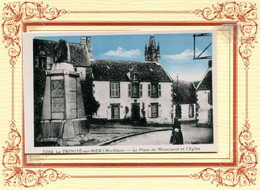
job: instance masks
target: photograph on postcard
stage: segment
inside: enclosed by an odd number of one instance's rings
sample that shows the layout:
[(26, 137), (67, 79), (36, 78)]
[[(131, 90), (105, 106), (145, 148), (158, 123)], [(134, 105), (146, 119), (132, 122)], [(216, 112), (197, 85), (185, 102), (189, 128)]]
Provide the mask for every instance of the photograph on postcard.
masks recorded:
[(32, 34), (24, 34), (24, 60), (25, 118), (25, 153), (113, 153), (162, 152), (217, 152), (216, 77), (215, 40), (216, 36), (214, 30), (191, 31), (116, 32), (96, 32), (53, 34), (36, 33)]

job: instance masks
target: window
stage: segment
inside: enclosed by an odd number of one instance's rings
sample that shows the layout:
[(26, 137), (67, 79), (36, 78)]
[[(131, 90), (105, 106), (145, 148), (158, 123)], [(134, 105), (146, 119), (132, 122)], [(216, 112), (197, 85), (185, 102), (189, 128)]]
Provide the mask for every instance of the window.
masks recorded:
[(161, 96), (161, 85), (157, 83), (152, 83), (148, 85), (148, 96), (150, 96), (152, 98), (157, 98)]
[(142, 93), (143, 85), (141, 83), (139, 86), (139, 97), (142, 97), (142, 95), (143, 91)]
[(39, 66), (40, 68), (44, 68), (45, 70), (46, 66), (46, 57), (39, 57)]
[(47, 58), (46, 55), (44, 51), (40, 51), (38, 57), (37, 55), (36, 66), (37, 67), (41, 69), (46, 69)]
[(110, 97), (113, 98), (119, 98), (120, 96), (120, 83), (118, 82), (111, 82), (110, 85)]
[(140, 98), (138, 97), (142, 96), (142, 85), (139, 85), (139, 82), (133, 82), (130, 84), (128, 84), (128, 96), (134, 98)]
[(158, 97), (158, 84), (154, 84), (154, 82), (151, 86), (151, 97), (156, 98)]
[(111, 104), (111, 118), (114, 119), (120, 119), (120, 104)]
[(46, 57), (42, 56), (39, 56), (38, 58), (37, 56), (36, 63), (35, 67), (41, 69), (46, 69), (46, 64), (47, 60), (46, 62)]
[(151, 94), (151, 86), (152, 85), (148, 84), (148, 95), (150, 98)]
[(131, 84), (128, 84), (128, 96), (131, 97)]
[(175, 117), (180, 119), (182, 116), (182, 109), (180, 104), (177, 104), (175, 110)]
[(211, 110), (208, 110), (208, 123), (212, 123), (213, 121), (213, 109), (209, 109)]
[(151, 103), (151, 117), (154, 118), (158, 118), (158, 103)]
[(210, 90), (208, 93), (208, 102), (211, 106), (212, 104), (212, 92)]
[(132, 83), (132, 97), (134, 98), (138, 98), (139, 96), (139, 83)]
[(160, 98), (161, 94), (161, 84), (158, 84), (158, 95)]
[(193, 118), (194, 116), (194, 108), (193, 104), (190, 104), (189, 107), (189, 118)]

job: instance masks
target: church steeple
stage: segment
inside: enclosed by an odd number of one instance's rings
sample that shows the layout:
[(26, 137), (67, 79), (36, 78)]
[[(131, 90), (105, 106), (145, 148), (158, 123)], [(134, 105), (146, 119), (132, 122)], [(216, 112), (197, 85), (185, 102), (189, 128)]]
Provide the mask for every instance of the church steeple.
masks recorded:
[(145, 43), (145, 61), (154, 62), (161, 64), (160, 63), (160, 51), (159, 42), (156, 48), (156, 46), (155, 37), (152, 35), (150, 35), (149, 45), (147, 49), (147, 45)]
[(156, 45), (154, 35), (150, 35), (149, 46), (150, 48), (154, 48), (155, 50), (155, 43)]

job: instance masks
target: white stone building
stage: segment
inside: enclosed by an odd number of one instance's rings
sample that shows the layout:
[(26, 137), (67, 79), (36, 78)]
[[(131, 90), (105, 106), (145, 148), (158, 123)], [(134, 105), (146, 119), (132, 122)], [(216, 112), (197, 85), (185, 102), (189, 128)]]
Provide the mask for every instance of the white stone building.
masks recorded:
[(97, 112), (92, 118), (115, 120), (130, 118), (131, 120), (136, 122), (145, 117), (148, 123), (171, 123), (171, 111), (172, 109), (171, 104), (172, 100), (171, 93), (172, 80), (168, 74), (164, 70), (160, 64), (152, 62), (125, 62), (102, 60), (96, 60), (92, 63), (93, 79), (93, 91), (95, 99), (100, 103), (100, 107)]
[[(87, 108), (90, 100), (88, 95), (84, 94), (84, 92), (92, 93), (95, 100), (99, 103), (99, 107), (96, 113), (91, 116), (96, 119), (113, 120), (121, 120), (128, 119), (135, 122), (145, 119), (148, 123), (165, 123), (170, 124), (172, 121), (172, 79), (168, 73), (162, 68), (160, 57), (160, 50), (159, 43), (156, 47), (155, 38), (151, 34), (148, 47), (145, 45), (145, 62), (117, 61), (97, 59), (93, 59), (92, 54), (91, 40), (90, 37), (81, 37), (81, 43), (71, 43), (67, 45), (71, 56), (70, 64), (74, 66), (75, 71), (79, 73), (81, 82), (82, 92), (85, 108)], [(36, 67), (39, 59), (44, 59), (44, 62), (41, 67), (48, 70), (48, 59), (54, 59), (55, 49), (57, 42), (45, 40), (34, 40), (35, 50), (34, 48), (35, 65)], [(44, 57), (38, 52), (45, 51)]]
[(198, 84), (196, 87), (197, 101), (198, 110), (197, 117), (197, 122), (198, 126), (209, 126), (209, 127), (213, 125), (213, 109), (212, 90), (212, 72), (211, 61), (209, 61), (209, 67), (205, 73), (202, 79)]

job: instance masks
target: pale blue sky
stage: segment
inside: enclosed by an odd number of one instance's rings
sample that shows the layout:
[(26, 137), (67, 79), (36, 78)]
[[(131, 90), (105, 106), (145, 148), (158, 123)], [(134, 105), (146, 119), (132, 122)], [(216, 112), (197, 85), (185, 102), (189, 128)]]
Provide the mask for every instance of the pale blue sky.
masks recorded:
[[(180, 80), (195, 81), (201, 79), (208, 67), (208, 60), (193, 60), (193, 33), (188, 33), (184, 34), (154, 34), (155, 38), (156, 46), (159, 42), (160, 46), (161, 62), (165, 70), (171, 75), (174, 80), (178, 74)], [(138, 61), (145, 62), (144, 54), (144, 50), (145, 44), (149, 45), (149, 40), (150, 34), (136, 34), (134, 35), (95, 35), (91, 36), (91, 40), (94, 59), (106, 59), (117, 60)], [(57, 41), (61, 39), (65, 40), (71, 43), (80, 43), (80, 36), (55, 36), (51, 37), (50, 36), (46, 37), (36, 37), (36, 39), (41, 39)], [(211, 35), (206, 37), (201, 37), (196, 39), (196, 53), (202, 51), (212, 40)], [(212, 55), (212, 47), (211, 47), (202, 55)]]

